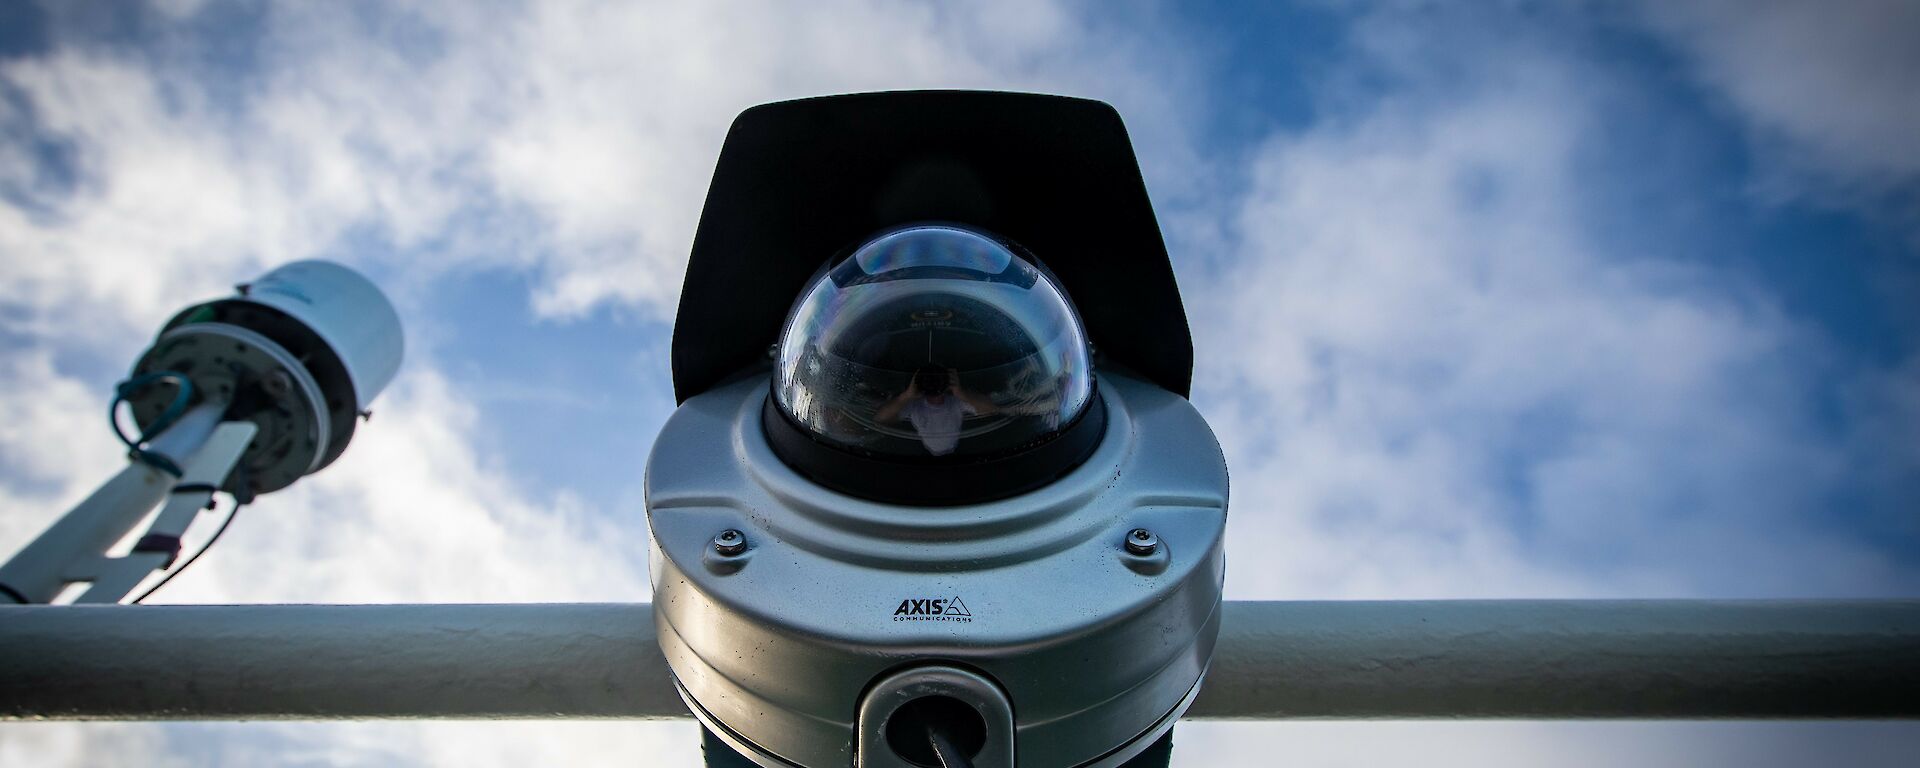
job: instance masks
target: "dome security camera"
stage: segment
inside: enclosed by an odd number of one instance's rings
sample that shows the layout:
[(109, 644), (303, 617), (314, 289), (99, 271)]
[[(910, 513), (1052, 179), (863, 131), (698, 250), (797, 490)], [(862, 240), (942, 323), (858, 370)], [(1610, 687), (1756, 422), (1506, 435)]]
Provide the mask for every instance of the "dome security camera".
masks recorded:
[(676, 328), (675, 379), (683, 403), (662, 431), (646, 469), (658, 638), (689, 708), (717, 740), (760, 766), (1128, 766), (1167, 734), (1198, 692), (1218, 632), (1228, 478), (1216, 438), (1185, 397), (1191, 348), (1166, 256), (1118, 116), (1099, 102), (1018, 94), (923, 92), (831, 97), (755, 107), (737, 120), (722, 154), (697, 240)]
[(1095, 386), (1089, 346), (1078, 315), (1055, 280), (993, 236), (954, 225), (916, 225), (881, 234), (816, 278), (796, 303), (779, 343), (763, 426), (774, 449), (790, 466), (822, 485), (857, 496), (917, 506), (947, 506), (992, 500), (1046, 485), (1086, 459), (1104, 436), (1105, 412)]

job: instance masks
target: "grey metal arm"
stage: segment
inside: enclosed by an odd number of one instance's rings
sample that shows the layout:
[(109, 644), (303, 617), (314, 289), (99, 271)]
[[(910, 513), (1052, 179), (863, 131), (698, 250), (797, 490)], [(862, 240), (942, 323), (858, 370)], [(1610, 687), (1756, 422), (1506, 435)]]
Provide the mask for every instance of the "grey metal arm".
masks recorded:
[[(1212, 671), (1189, 717), (1203, 719), (1382, 718), (1920, 718), (1920, 601), (1438, 601), (1434, 602), (1229, 602)], [(0, 717), (20, 719), (686, 718), (658, 648), (649, 606), (643, 604), (495, 605), (20, 607), (0, 609)]]

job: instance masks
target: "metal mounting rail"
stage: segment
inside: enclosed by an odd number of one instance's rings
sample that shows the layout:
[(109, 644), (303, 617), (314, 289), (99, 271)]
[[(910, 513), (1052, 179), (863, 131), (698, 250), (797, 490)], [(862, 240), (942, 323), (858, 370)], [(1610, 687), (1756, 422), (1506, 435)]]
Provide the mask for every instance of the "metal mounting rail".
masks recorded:
[[(1501, 718), (1505, 719), (1920, 718), (1920, 601), (1430, 601), (1426, 602), (1229, 602), (1212, 670), (1189, 719)], [(678, 718), (687, 716), (657, 647), (650, 606), (643, 604), (475, 605), (34, 606), (0, 608), (0, 719)]]

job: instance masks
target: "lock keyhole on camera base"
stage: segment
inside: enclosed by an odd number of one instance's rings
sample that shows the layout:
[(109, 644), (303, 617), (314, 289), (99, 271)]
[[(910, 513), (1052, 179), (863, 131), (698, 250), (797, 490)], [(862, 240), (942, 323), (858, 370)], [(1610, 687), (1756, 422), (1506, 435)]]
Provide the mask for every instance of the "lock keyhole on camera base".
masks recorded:
[[(936, 768), (953, 765), (950, 757), (957, 756), (968, 762), (976, 758), (985, 745), (987, 727), (984, 718), (975, 707), (952, 697), (933, 695), (914, 699), (901, 706), (889, 717), (885, 729), (887, 744), (897, 756), (917, 766)], [(940, 751), (949, 751), (945, 760)]]

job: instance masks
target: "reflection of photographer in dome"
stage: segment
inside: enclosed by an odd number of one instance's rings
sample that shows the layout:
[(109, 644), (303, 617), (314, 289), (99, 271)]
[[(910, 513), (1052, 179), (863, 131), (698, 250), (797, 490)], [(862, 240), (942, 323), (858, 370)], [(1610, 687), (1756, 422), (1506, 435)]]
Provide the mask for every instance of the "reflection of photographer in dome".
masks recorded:
[(959, 385), (957, 372), (924, 366), (916, 372), (908, 388), (876, 411), (875, 421), (886, 422), (904, 418), (912, 424), (927, 451), (936, 457), (952, 453), (958, 442), (964, 417), (995, 413), (999, 409), (989, 399), (970, 393)]

